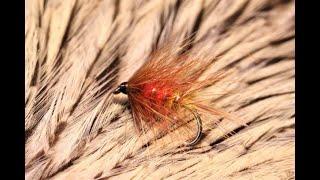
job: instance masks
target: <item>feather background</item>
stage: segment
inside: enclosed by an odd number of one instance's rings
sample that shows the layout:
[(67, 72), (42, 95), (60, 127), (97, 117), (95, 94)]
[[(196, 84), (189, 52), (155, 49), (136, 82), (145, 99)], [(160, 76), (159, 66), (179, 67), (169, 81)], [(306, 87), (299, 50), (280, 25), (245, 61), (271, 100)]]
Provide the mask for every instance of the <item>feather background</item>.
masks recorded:
[[(176, 0), (139, 0), (135, 1), (123, 0), (30, 0), (26, 2), (25, 51), (25, 151), (25, 161), (26, 179), (101, 179), (105, 178), (124, 179), (179, 179), (183, 178), (194, 179), (294, 179), (294, 130), (295, 124), (294, 99), (295, 19), (294, 1), (286, 0), (210, 0), (206, 1)], [(238, 125), (221, 120), (220, 124), (227, 132), (236, 131), (235, 135), (227, 136), (216, 128), (206, 134), (205, 141), (196, 148), (182, 150), (178, 148), (168, 151), (158, 146), (148, 146), (149, 155), (145, 156), (146, 148), (136, 143), (137, 137), (134, 132), (131, 113), (120, 103), (114, 103), (112, 91), (119, 82), (126, 81), (146, 60), (152, 51), (162, 44), (172, 34), (178, 34), (178, 40), (183, 41), (187, 36), (194, 35), (194, 42), (189, 50), (221, 57), (212, 67), (208, 67), (208, 72), (213, 72), (222, 68), (228, 67), (237, 69), (228, 79), (239, 79), (244, 83), (239, 87), (242, 95), (235, 97), (219, 97), (219, 105), (240, 116), (250, 126), (242, 128)]]

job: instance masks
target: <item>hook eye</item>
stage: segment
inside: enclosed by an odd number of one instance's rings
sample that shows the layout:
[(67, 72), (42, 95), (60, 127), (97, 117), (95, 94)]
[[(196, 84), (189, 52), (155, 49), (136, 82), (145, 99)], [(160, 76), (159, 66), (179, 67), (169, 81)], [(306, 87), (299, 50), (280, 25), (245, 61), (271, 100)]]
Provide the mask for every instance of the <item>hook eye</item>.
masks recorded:
[(119, 94), (120, 93), (127, 94), (128, 83), (126, 82), (124, 82), (120, 84), (113, 92), (113, 94)]

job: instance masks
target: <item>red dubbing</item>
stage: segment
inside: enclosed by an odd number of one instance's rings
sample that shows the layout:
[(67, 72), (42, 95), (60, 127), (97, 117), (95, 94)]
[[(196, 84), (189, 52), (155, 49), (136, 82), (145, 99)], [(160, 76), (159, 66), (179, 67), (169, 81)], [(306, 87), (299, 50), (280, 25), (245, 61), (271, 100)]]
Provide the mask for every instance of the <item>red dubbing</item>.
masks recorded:
[(171, 83), (163, 82), (150, 82), (152, 83), (148, 83), (144, 84), (142, 92), (142, 94), (145, 98), (152, 99), (154, 102), (155, 103), (159, 105), (163, 105), (167, 99), (167, 98), (172, 96), (173, 94), (172, 86)]

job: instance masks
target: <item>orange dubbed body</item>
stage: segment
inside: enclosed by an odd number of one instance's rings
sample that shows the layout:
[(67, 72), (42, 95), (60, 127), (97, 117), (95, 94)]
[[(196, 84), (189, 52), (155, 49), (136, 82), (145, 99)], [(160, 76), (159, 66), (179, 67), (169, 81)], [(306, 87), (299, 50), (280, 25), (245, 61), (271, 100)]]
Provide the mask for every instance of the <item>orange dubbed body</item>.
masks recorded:
[(142, 96), (143, 96), (147, 99), (153, 100), (155, 105), (163, 105), (167, 104), (169, 100), (173, 98), (173, 90), (172, 88), (174, 87), (173, 83), (163, 82), (154, 82), (152, 83), (146, 83), (142, 88)]

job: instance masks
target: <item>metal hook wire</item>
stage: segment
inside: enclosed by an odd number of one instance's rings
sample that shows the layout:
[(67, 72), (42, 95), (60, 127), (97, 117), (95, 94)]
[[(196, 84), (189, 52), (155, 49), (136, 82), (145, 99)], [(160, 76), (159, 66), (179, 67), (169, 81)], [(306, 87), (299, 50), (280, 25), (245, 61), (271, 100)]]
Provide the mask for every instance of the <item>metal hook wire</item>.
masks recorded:
[(188, 146), (192, 146), (198, 143), (201, 137), (202, 133), (202, 122), (200, 117), (198, 113), (197, 112), (192, 110), (188, 108), (185, 108), (191, 111), (193, 115), (195, 120), (196, 120), (197, 124), (197, 133), (195, 137), (192, 141), (188, 142), (185, 142), (185, 145)]

